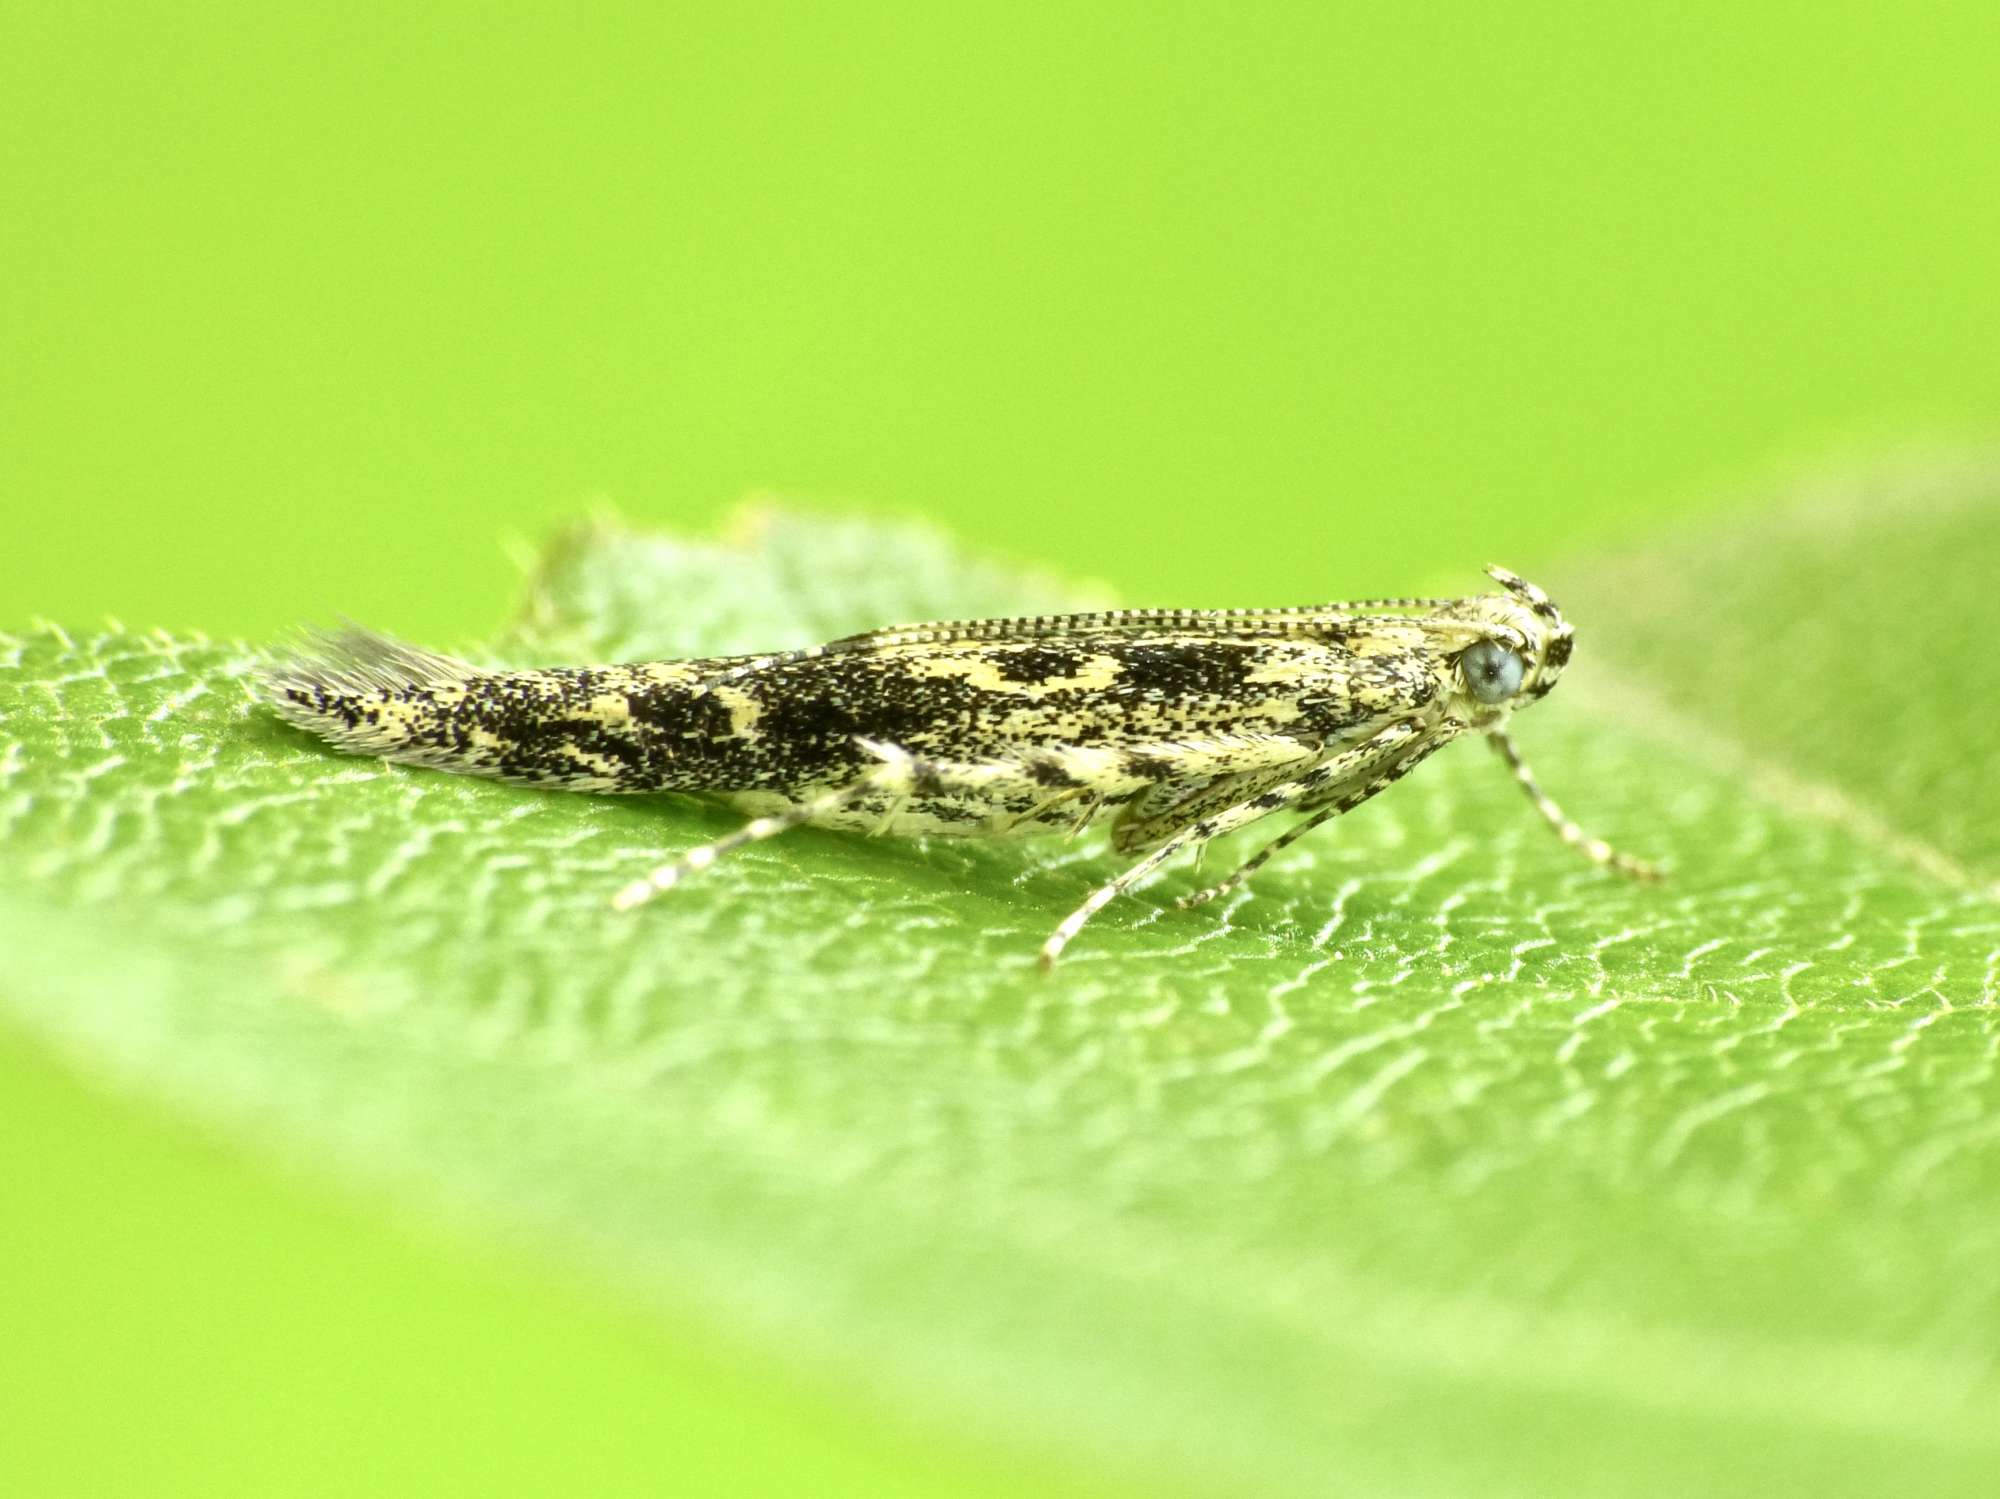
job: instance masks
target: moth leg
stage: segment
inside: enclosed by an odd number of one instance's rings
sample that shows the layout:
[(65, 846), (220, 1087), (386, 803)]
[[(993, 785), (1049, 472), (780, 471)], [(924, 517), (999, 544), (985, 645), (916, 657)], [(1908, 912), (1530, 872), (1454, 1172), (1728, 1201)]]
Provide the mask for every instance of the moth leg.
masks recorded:
[(1068, 943), (1096, 912), (1188, 846), (1201, 844), (1281, 810), (1309, 801), (1418, 732), (1415, 726), (1397, 722), (1355, 748), (1338, 755), (1285, 782), (1216, 811), (1180, 829), (1116, 877), (1092, 892), (1083, 903), (1059, 924), (1041, 948), (1040, 963), (1045, 971), (1053, 966)]
[(1081, 806), (1063, 835), (1065, 841), (1073, 841), (1088, 829), (1103, 806), (1105, 794), (1082, 787), (1073, 787), (1052, 796), (1021, 814), (1008, 820), (1001, 831), (1008, 831), (1022, 822), (1039, 818), (1056, 807), (1068, 801), (1081, 801)]
[(1352, 810), (1404, 776), (1454, 736), (1437, 735), (1395, 761), (1377, 775), (1318, 804), (1312, 814), (1260, 850), (1219, 883), (1178, 898), (1177, 905), (1185, 910), (1224, 896), (1243, 884), (1279, 852), (1331, 819)]
[(1611, 868), (1625, 875), (1642, 880), (1654, 880), (1662, 877), (1662, 871), (1652, 863), (1618, 852), (1603, 840), (1588, 834), (1561, 810), (1534, 777), (1511, 739), (1503, 731), (1493, 730), (1486, 735), (1494, 749), (1508, 763), (1514, 777), (1542, 817), (1565, 843), (1577, 849), (1594, 863)]
[[(1213, 812), (1236, 805), (1297, 777), (1325, 755), (1318, 742), (1262, 735), (1254, 740), (1221, 741), (1224, 758), (1212, 761), (1208, 770), (1156, 783), (1125, 808), (1112, 830), (1112, 848), (1120, 854), (1140, 854)], [(1213, 768), (1218, 763), (1230, 768), (1218, 771)]]
[(904, 800), (923, 771), (919, 762), (902, 750), (870, 742), (865, 746), (883, 759), (850, 782), (773, 815), (758, 817), (725, 837), (695, 848), (623, 887), (612, 898), (614, 910), (632, 910), (673, 887), (688, 875), (702, 871), (732, 852), (815, 820), (873, 791), (891, 790)]
[(1357, 796), (1352, 802), (1344, 801), (1333, 803), (1298, 824), (1270, 843), (1218, 883), (1177, 898), (1176, 905), (1182, 909), (1190, 909), (1226, 895), (1245, 882), (1276, 854), (1326, 821), (1366, 799), (1366, 794)]
[[(1073, 786), (1056, 792), (1024, 810), (998, 823), (993, 830), (996, 836), (1005, 835), (1024, 822), (1039, 819), (1056, 807), (1084, 796), (1085, 787)], [(1095, 807), (1087, 803), (1081, 816), (1080, 824), (1072, 827), (1068, 836), (1074, 837), (1094, 814)]]
[(1087, 829), (1103, 805), (1104, 798), (1101, 792), (1091, 794), (1065, 836), (1066, 840), (1073, 841)]
[(895, 797), (873, 827), (865, 836), (874, 837), (885, 835), (894, 824), (896, 818), (906, 809), (911, 798), (912, 791), (910, 778), (905, 778)]

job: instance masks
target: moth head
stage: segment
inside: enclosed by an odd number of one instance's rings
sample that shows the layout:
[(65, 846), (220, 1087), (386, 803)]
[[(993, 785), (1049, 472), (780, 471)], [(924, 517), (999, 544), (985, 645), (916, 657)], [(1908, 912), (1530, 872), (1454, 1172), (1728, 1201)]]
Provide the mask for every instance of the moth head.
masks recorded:
[(1456, 652), (1452, 665), (1458, 702), (1467, 722), (1479, 729), (1498, 727), (1513, 710), (1548, 693), (1570, 660), (1574, 631), (1543, 590), (1501, 567), (1486, 569), (1504, 590), (1467, 599), (1449, 609), (1455, 623), (1471, 627), (1473, 638)]

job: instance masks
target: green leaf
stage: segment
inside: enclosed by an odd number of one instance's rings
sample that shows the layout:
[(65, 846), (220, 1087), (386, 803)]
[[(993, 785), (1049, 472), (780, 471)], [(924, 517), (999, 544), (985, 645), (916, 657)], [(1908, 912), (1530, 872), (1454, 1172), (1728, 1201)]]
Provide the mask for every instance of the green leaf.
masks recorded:
[(1630, 681), (1645, 683), (1662, 708), (1697, 719), (1712, 747), (1761, 764), (1768, 790), (1782, 800), (1788, 780), (1825, 810), (1936, 869), (2000, 889), (2000, 793), (1996, 793), (1995, 711), (2000, 702), (1996, 535), (2000, 471), (1990, 453), (1945, 451), (1858, 472), (1838, 468), (1798, 483), (1783, 504), (1730, 523), (1672, 538), (1593, 568), (1574, 599), (1615, 621), (1610, 648)]
[[(251, 701), (249, 649), (182, 638), (37, 629), (0, 650), (0, 1003), (91, 1068), (179, 1100), (291, 1161), (324, 1161), (476, 1236), (530, 1236), (634, 1302), (690, 1316), (900, 1415), (1173, 1490), (1653, 1494), (1810, 1483), (1826, 1493), (1981, 1492), (2000, 1452), (2000, 1083), (2000, 906), (1990, 882), (2000, 811), (1987, 735), (1995, 659), (1979, 621), (2000, 557), (1992, 474), (1953, 469), (1925, 487), (1889, 476), (1893, 519), (1864, 492), (1835, 525), (1783, 512), (1551, 578), (1581, 624), (1578, 667), (1517, 729), (1544, 782), (1591, 828), (1674, 869), (1660, 888), (1607, 878), (1551, 839), (1488, 755), (1469, 745), (1307, 842), (1220, 909), (1174, 910), (1188, 870), (1103, 913), (1050, 979), (1033, 969), (1037, 943), (1110, 863), (1096, 845), (918, 846), (806, 831), (756, 847), (634, 916), (607, 908), (621, 881), (734, 821), (692, 800), (546, 794), (334, 756)], [(1059, 608), (1098, 600), (1057, 580), (979, 560), (918, 527), (768, 514), (731, 545), (584, 528), (554, 547), (496, 655), (530, 662), (784, 646), (898, 618)]]

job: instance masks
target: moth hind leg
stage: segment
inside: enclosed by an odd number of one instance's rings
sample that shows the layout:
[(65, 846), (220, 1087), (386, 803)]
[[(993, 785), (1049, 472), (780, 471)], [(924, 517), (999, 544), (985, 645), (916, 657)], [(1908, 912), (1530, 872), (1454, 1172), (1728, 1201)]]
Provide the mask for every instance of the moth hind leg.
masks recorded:
[(880, 760), (849, 782), (800, 801), (782, 811), (753, 819), (733, 833), (688, 851), (621, 888), (611, 899), (614, 910), (632, 910), (741, 848), (817, 820), (865, 796), (885, 791), (900, 804), (928, 775), (925, 763), (896, 747), (865, 740), (862, 745)]

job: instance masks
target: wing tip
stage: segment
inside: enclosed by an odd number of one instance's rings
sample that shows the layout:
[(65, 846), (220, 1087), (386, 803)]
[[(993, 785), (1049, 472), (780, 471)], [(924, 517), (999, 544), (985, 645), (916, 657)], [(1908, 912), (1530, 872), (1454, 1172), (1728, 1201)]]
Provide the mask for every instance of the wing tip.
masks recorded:
[(277, 648), (257, 676), (264, 696), (283, 712), (287, 705), (302, 706), (300, 698), (322, 695), (369, 696), (465, 683), (483, 674), (480, 669), (458, 658), (417, 647), (346, 621), (334, 628), (304, 628)]

